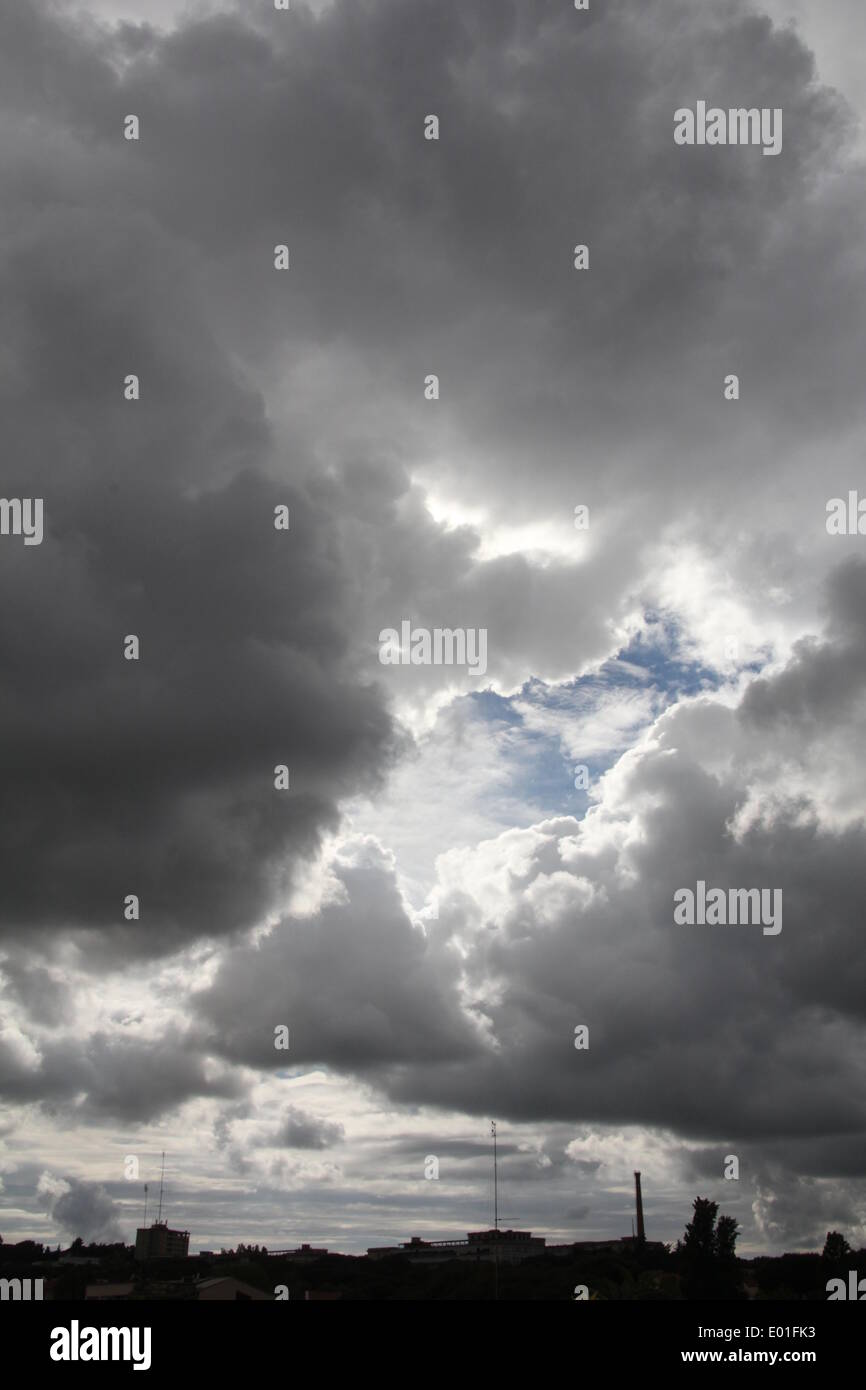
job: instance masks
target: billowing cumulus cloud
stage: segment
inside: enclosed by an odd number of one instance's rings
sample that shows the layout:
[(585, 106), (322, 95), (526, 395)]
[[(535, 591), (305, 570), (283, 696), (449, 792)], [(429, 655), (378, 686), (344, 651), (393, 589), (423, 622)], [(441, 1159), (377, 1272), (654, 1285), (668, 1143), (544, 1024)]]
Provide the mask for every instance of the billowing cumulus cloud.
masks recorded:
[[(749, 695), (740, 710), (703, 698), (672, 710), (606, 777), (598, 803), (581, 824), (567, 817), (503, 835), (472, 850), (449, 852), (440, 862), (440, 918), (428, 928), (426, 981), (432, 986), (454, 942), (467, 1018), (485, 1025), (477, 1034), (473, 1066), (454, 1069), (411, 1068), (414, 1051), (433, 1038), (430, 1025), (399, 1039), (399, 1066), (375, 1042), (408, 1013), (413, 977), (381, 977), (375, 997), (379, 1027), (367, 1041), (358, 1030), (356, 1055), (349, 1061), (338, 1042), (297, 1040), (301, 1054), (359, 1068), (381, 1064), (402, 1100), (414, 1097), (484, 1111), (497, 1101), (528, 1117), (588, 1115), (621, 1122), (630, 1117), (706, 1133), (722, 1123), (732, 1138), (859, 1131), (857, 1039), (862, 1023), (862, 959), (857, 924), (862, 825), (833, 832), (833, 805), (822, 800), (824, 750), (804, 743), (814, 710), (788, 731), (786, 753), (795, 770), (793, 784), (785, 788), (780, 749), (769, 759), (762, 733), (749, 727)], [(255, 984), (229, 961), (206, 1005), (246, 1060), (264, 1061), (264, 1046), (248, 1041), (249, 997), (273, 975), (283, 982), (309, 970), (309, 950), (287, 925), (247, 958)], [(760, 926), (674, 926), (674, 891), (699, 879), (724, 888), (769, 883), (784, 891), (784, 920), (778, 939), (765, 935)], [(333, 949), (318, 929), (331, 991), (347, 988), (357, 969), (355, 957)], [(330, 912), (363, 921), (368, 905), (346, 877), (349, 903)], [(572, 1054), (574, 1025), (589, 1023), (593, 1042), (587, 1057)], [(792, 671), (785, 670), (765, 687), (781, 699)], [(843, 755), (853, 730), (836, 730), (836, 760)], [(811, 659), (835, 665), (838, 653), (829, 645)], [(746, 804), (752, 808), (747, 825), (735, 828)], [(401, 931), (408, 947), (413, 931), (406, 921)], [(273, 969), (277, 948), (285, 965)], [(813, 792), (804, 791), (814, 766)], [(286, 1018), (294, 1002), (286, 989)]]
[(80, 1236), (85, 1241), (115, 1242), (123, 1238), (118, 1222), (118, 1209), (108, 1193), (100, 1185), (59, 1178), (47, 1173), (42, 1175), (37, 1190), (49, 1209), (51, 1221), (60, 1233), (70, 1240)]
[[(299, 1018), (297, 1061), (325, 1061), (374, 1079), (394, 1098), (484, 1115), (492, 1110), (526, 1121), (564, 1120), (656, 1126), (715, 1144), (715, 1169), (730, 1150), (749, 1155), (751, 1179), (792, 1160), (833, 1176), (841, 1143), (859, 1168), (866, 1134), (862, 1061), (864, 959), (859, 924), (862, 817), (838, 824), (838, 786), (853, 794), (856, 774), (847, 751), (861, 740), (863, 673), (849, 686), (852, 721), (822, 724), (820, 743), (809, 736), (821, 712), (828, 675), (862, 648), (862, 566), (841, 573), (832, 592), (831, 638), (797, 653), (780, 673), (750, 686), (739, 706), (703, 696), (671, 708), (603, 779), (596, 802), (583, 822), (563, 817), (443, 855), (439, 862), (439, 919), (427, 924), (424, 977), (431, 992), (422, 1013), (412, 974), (395, 967), (418, 937), (404, 916), (398, 930), (402, 953), (380, 951), (396, 963), (378, 975), (370, 997), (354, 951), (333, 948), (332, 921), (368, 923), (371, 885), (390, 872), (380, 864), (360, 881), (342, 874), (347, 899), (313, 924), (284, 922), (246, 961), (243, 975), (231, 958), (201, 1003), (231, 1058), (266, 1066), (267, 1029), (250, 1034), (251, 999), (277, 1007), (269, 981), (279, 980), (284, 1020)], [(700, 880), (723, 889), (769, 885), (784, 895), (781, 932), (766, 934), (761, 925), (685, 926), (674, 922), (674, 893)], [(368, 999), (374, 1011), (368, 1030), (353, 1019), (351, 1056), (340, 1032), (312, 1022), (291, 981), (317, 979), (318, 951), (328, 962), (326, 988), (333, 998)], [(449, 1029), (469, 1050), (466, 1064), (430, 1066), (428, 1052), (447, 997), (462, 1003)], [(774, 721), (769, 743), (764, 726), (770, 709), (789, 705), (788, 719)], [(589, 1050), (574, 1049), (575, 1027), (589, 1026)], [(368, 924), (358, 941), (374, 941)]]
[[(375, 844), (346, 845), (341, 859), (332, 867), (341, 892), (311, 917), (283, 921), (253, 948), (243, 944), (225, 955), (213, 984), (193, 1000), (210, 1027), (209, 1042), (215, 1052), (247, 1064), (268, 1067), (326, 1062), (353, 1069), (372, 1064), (403, 1066), (417, 1060), (422, 1066), (456, 1066), (476, 1053), (476, 1029), (460, 1009), (458, 996), (459, 958), (411, 921), (397, 891), (392, 867)], [(288, 1047), (281, 1046), (280, 1029), (288, 1029)]]

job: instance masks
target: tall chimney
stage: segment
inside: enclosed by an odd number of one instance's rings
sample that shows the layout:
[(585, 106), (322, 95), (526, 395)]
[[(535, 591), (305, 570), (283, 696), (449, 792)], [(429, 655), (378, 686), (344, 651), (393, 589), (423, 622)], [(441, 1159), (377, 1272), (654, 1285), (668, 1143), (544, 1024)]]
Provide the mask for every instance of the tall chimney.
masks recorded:
[(641, 1175), (639, 1171), (635, 1171), (634, 1175), (635, 1181), (636, 1208), (637, 1222), (637, 1239), (639, 1243), (645, 1242), (645, 1234), (641, 1188)]

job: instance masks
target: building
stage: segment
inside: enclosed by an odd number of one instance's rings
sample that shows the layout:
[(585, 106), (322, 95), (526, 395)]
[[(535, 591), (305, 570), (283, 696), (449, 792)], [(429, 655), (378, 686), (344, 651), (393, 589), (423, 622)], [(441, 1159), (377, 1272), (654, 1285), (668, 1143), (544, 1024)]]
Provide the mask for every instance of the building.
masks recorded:
[(269, 1257), (278, 1257), (284, 1259), (303, 1262), (315, 1260), (327, 1256), (329, 1252), (326, 1248), (311, 1247), (308, 1243), (303, 1243), (298, 1248), (279, 1250), (268, 1250)]
[(149, 1227), (138, 1228), (136, 1233), (135, 1260), (143, 1260), (163, 1258), (184, 1258), (188, 1257), (189, 1232), (170, 1230), (165, 1222), (155, 1222)]
[(505, 1262), (517, 1263), (527, 1258), (543, 1254), (546, 1247), (545, 1237), (532, 1236), (532, 1232), (494, 1229), (485, 1231), (468, 1233), (467, 1246), (469, 1258), (474, 1258), (491, 1260), (498, 1259)]
[(441, 1263), (449, 1260), (498, 1261), (505, 1263), (519, 1263), (525, 1259), (545, 1253), (546, 1238), (533, 1236), (530, 1231), (493, 1230), (470, 1232), (465, 1240), (428, 1241), (416, 1236), (399, 1246), (370, 1248), (367, 1252), (369, 1258), (374, 1259), (402, 1256), (418, 1263)]
[(597, 1253), (622, 1254), (629, 1254), (640, 1249), (648, 1253), (662, 1254), (667, 1248), (663, 1242), (645, 1240), (641, 1242), (634, 1236), (609, 1239), (584, 1240), (548, 1246), (547, 1252), (557, 1257), (567, 1258)]

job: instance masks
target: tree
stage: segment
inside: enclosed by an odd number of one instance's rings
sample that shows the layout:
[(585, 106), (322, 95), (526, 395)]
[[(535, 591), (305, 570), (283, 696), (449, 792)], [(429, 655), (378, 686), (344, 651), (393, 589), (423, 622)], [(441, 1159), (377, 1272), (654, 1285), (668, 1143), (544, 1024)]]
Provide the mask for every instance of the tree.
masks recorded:
[(694, 1217), (686, 1226), (684, 1238), (678, 1247), (689, 1260), (711, 1259), (715, 1250), (715, 1223), (718, 1210), (717, 1204), (707, 1199), (697, 1197), (693, 1204)]
[(716, 1253), (720, 1261), (736, 1261), (735, 1247), (738, 1234), (738, 1223), (734, 1218), (727, 1216), (721, 1216), (718, 1220), (715, 1233)]
[(718, 1215), (718, 1205), (710, 1200), (698, 1197), (694, 1200), (692, 1220), (687, 1224), (683, 1240), (676, 1245), (683, 1273), (683, 1289), (686, 1299), (734, 1299), (744, 1297), (740, 1272), (735, 1249), (738, 1232), (738, 1223), (733, 1217)]
[(846, 1239), (840, 1232), (828, 1231), (822, 1255), (823, 1259), (829, 1263), (840, 1263), (853, 1253), (851, 1248)]

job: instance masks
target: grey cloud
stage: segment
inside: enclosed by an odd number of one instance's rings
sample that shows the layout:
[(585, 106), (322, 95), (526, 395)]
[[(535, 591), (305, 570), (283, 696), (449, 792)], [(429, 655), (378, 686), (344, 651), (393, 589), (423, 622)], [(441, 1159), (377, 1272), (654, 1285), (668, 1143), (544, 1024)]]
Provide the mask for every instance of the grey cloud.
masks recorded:
[(340, 1141), (345, 1132), (342, 1125), (315, 1117), (294, 1106), (289, 1106), (286, 1110), (281, 1123), (277, 1130), (271, 1134), (263, 1136), (259, 1142), (270, 1147), (282, 1147), (296, 1149), (310, 1149), (317, 1150), (329, 1148)]
[[(4, 237), (0, 269), (10, 308), (3, 343), (8, 493), (45, 496), (47, 534), (33, 565), (31, 552), (3, 544), (0, 577), (18, 596), (0, 622), (8, 674), (0, 699), (6, 766), (0, 808), (9, 827), (2, 858), (5, 930), (103, 928), (105, 957), (170, 949), (195, 936), (251, 925), (338, 819), (339, 797), (375, 785), (394, 753), (393, 726), (374, 687), (359, 681), (346, 655), (353, 636), (352, 591), (327, 503), (315, 504), (299, 481), (274, 477), (274, 444), (261, 401), (209, 327), (207, 303), (190, 270), (193, 255), (142, 212), (102, 208), (95, 188), (88, 203), (45, 210), (36, 192)], [(129, 931), (122, 904), (130, 892), (140, 896), (143, 929)], [(142, 376), (142, 401), (122, 401), (123, 375), (134, 368)], [(141, 637), (141, 663), (123, 661), (122, 640), (130, 632)], [(292, 795), (274, 793), (274, 766), (290, 767)], [(291, 506), (291, 533), (274, 531), (274, 507)], [(44, 44), (55, 30), (40, 20)]]
[(789, 738), (794, 729), (804, 738), (818, 736), (842, 717), (849, 722), (857, 720), (862, 704), (863, 685), (866, 680), (866, 566), (850, 558), (833, 571), (828, 580), (828, 612), (829, 640), (803, 639), (786, 671), (775, 678), (758, 678), (752, 683), (743, 700), (742, 717), (747, 725), (759, 728), (763, 736), (774, 740)]
[(195, 1096), (237, 1097), (243, 1088), (240, 1079), (224, 1066), (206, 1063), (199, 1041), (171, 1026), (159, 1040), (146, 1040), (98, 1032), (81, 1039), (68, 1037), (43, 1043), (38, 1060), (33, 1064), (0, 1042), (4, 1063), (0, 1072), (0, 1090), (7, 1100), (21, 1102), (40, 1101), (49, 1113), (57, 1114), (62, 1120), (94, 1124), (116, 1119), (137, 1124), (155, 1120)]
[[(388, 1151), (399, 1156), (413, 1157), (424, 1156), (429, 1153), (461, 1160), (473, 1160), (477, 1159), (489, 1161), (492, 1153), (492, 1140), (487, 1143), (461, 1139), (447, 1139), (434, 1134), (426, 1136), (389, 1136), (387, 1143)], [(518, 1145), (500, 1140), (497, 1147), (500, 1158), (505, 1159), (518, 1152)]]
[[(543, 613), (571, 614), (564, 594), (589, 577), (580, 606), (594, 632), (567, 634), (565, 643), (594, 658), (607, 607), (616, 609), (637, 584), (634, 551), (671, 523), (713, 548), (727, 543), (724, 518), (766, 506), (777, 526), (801, 529), (807, 479), (792, 455), (780, 490), (778, 461), (754, 468), (771, 422), (776, 446), (863, 410), (855, 366), (862, 348), (857, 279), (841, 250), (860, 178), (840, 169), (850, 120), (838, 98), (817, 85), (808, 50), (742, 4), (728, 6), (721, 26), (714, 6), (609, 3), (602, 16), (536, 12), (499, 0), (466, 5), (385, 0), (362, 11), (338, 4), (315, 22), (300, 5), (287, 26), (278, 15), (223, 14), (156, 40), (136, 59), (132, 30), (93, 46), (79, 36), (68, 64), (58, 40), (34, 20), (20, 46), (59, 89), (64, 120), (94, 166), (108, 169), (93, 194), (145, 212), (185, 252), (190, 281), (207, 293), (210, 321), (266, 380), (269, 409), (294, 450), (298, 441), (329, 457), (347, 447), (411, 459), (416, 470), (435, 457), (437, 485), (467, 490), (498, 514), (568, 515), (575, 499), (591, 501), (606, 540), (602, 570), (546, 584), (517, 561), (489, 572), (489, 620), (533, 668), (533, 630)], [(785, 158), (756, 163), (743, 151), (676, 150), (671, 139), (672, 111), (699, 84), (711, 100), (785, 105)], [(377, 565), (406, 602), (424, 602), (426, 581), (414, 549), (388, 536)], [(145, 120), (146, 136), (132, 151), (120, 147), (114, 121), (120, 101)], [(721, 399), (720, 379), (733, 360), (750, 387), (733, 413)], [(289, 239), (297, 270), (275, 294), (270, 247)], [(593, 245), (593, 269), (587, 277), (571, 271), (571, 245), (581, 236)], [(433, 413), (420, 398), (423, 375), (438, 368), (446, 390)], [(423, 114), (438, 106), (445, 124), (441, 143), (428, 146), (420, 137)], [(26, 186), (37, 205), (56, 173), (50, 164)], [(86, 99), (69, 75), (77, 62), (89, 77)], [(503, 614), (522, 613), (518, 628), (495, 619), (498, 593)], [(322, 359), (318, 376), (299, 376), (311, 354)], [(281, 409), (285, 378), (296, 383), (289, 412)], [(15, 108), (27, 106), (29, 88), (11, 86)], [(119, 79), (112, 65), (125, 47), (130, 60)], [(769, 558), (753, 553), (747, 563), (765, 572)], [(715, 535), (701, 523), (709, 506), (716, 518)], [(542, 439), (544, 467), (533, 466)]]
[(121, 1214), (115, 1202), (101, 1185), (73, 1179), (65, 1180), (66, 1190), (57, 1195), (50, 1188), (47, 1193), (51, 1220), (61, 1233), (70, 1240), (80, 1236), (85, 1241), (112, 1242), (123, 1241), (125, 1237), (119, 1223)]
[[(0, 548), (0, 610), (4, 935), (29, 953), (34, 929), (76, 935), (94, 972), (207, 936), (235, 934), (213, 981), (186, 1002), (196, 1026), (153, 1042), (108, 1036), (39, 1041), (36, 1057), (3, 1035), (4, 1094), (89, 1122), (152, 1119), (199, 1095), (240, 1103), (246, 1083), (233, 1064), (272, 1069), (325, 1063), (380, 1087), (396, 1100), (534, 1120), (641, 1122), (706, 1142), (748, 1141), (767, 1174), (759, 1212), (766, 1231), (788, 1229), (779, 1144), (808, 1176), (792, 1197), (815, 1210), (819, 1172), (856, 1171), (863, 1132), (862, 818), (831, 825), (826, 808), (850, 811), (860, 793), (845, 770), (862, 732), (863, 567), (841, 568), (831, 582), (828, 627), (730, 708), (709, 700), (673, 710), (610, 780), (611, 794), (584, 823), (548, 821), (505, 868), (507, 908), (470, 882), (447, 894), (426, 937), (406, 916), (389, 863), (372, 851), (340, 870), (346, 897), (306, 919), (282, 912), (285, 893), (336, 827), (346, 798), (375, 791), (407, 746), (388, 711), (400, 677), (376, 665), (376, 633), (401, 619), (490, 628), (492, 680), (561, 677), (605, 657), (668, 578), (658, 546), (696, 547), (764, 617), (771, 592), (797, 632), (837, 554), (822, 529), (824, 497), (857, 482), (863, 422), (862, 169), (846, 163), (852, 115), (816, 78), (808, 50), (744, 4), (609, 0), (590, 15), (503, 0), (344, 0), (315, 19), (301, 3), (285, 18), (244, 7), (161, 35), (148, 25), (102, 30), (48, 4), (6, 7), (0, 16), (3, 209), (0, 213), (0, 396), (5, 428), (4, 492), (46, 498), (46, 539), (39, 549)], [(671, 892), (698, 877), (783, 883), (786, 925), (780, 940), (673, 934)], [(423, 505), (430, 481), (450, 501), (480, 504), (500, 523), (567, 517), (580, 500), (593, 508), (589, 546), (566, 565), (515, 553), (480, 562), (477, 530), (436, 525)], [(784, 153), (675, 149), (672, 111), (698, 94), (721, 104), (784, 107)], [(32, 1020), (50, 1022), (53, 979), (23, 953), (6, 977)], [(236, 935), (279, 910), (280, 924), (253, 946)], [(744, 388), (736, 407), (721, 400), (722, 375), (737, 370)], [(120, 123), (129, 110), (142, 116), (142, 141), (127, 146)], [(290, 243), (292, 273), (274, 277), (272, 247)], [(731, 827), (755, 795), (760, 815), (739, 838)], [(142, 401), (122, 402), (125, 372), (141, 373)], [(142, 636), (141, 663), (122, 662), (125, 633)], [(291, 766), (292, 795), (274, 793), (273, 766)], [(439, 144), (420, 138), (428, 110), (443, 118)], [(142, 923), (122, 922), (124, 896), (141, 895)], [(574, 1053), (572, 1027), (592, 1025), (592, 1051)], [(291, 505), (291, 534), (273, 532), (275, 503)], [(292, 1051), (274, 1052), (273, 1024), (290, 1024)], [(576, 241), (591, 247), (589, 274), (571, 269)], [(423, 402), (423, 377), (441, 374), (442, 400)], [(216, 1137), (239, 1167), (225, 1115)], [(433, 691), (441, 676), (416, 672), (415, 690)]]
[[(683, 364), (675, 343), (714, 313), (714, 333), (759, 353), (747, 276), (774, 232), (780, 199), (800, 219), (829, 145), (846, 137), (840, 104), (814, 86), (807, 52), (738, 6), (710, 49), (706, 15), (683, 6), (680, 24), (647, 66), (651, 18), (617, 3), (582, 29), (571, 12), (539, 19), (513, 4), (382, 3), (363, 12), (341, 5), (315, 20), (299, 7), (288, 33), (275, 14), (257, 30), (238, 13), (192, 22), (169, 35), (77, 28), (42, 7), (6, 16), (4, 103), (24, 160), (9, 157), (4, 276), (12, 307), (7, 319), (9, 487), (47, 495), (49, 536), (24, 580), (21, 553), (4, 549), (2, 578), (22, 595), (0, 634), (17, 673), (1, 704), (12, 756), (4, 810), (16, 829), (3, 864), (10, 928), (100, 926), (111, 954), (172, 948), (191, 936), (252, 924), (337, 819), (339, 797), (374, 785), (395, 751), (381, 670), (370, 660), (359, 682), (358, 649), (401, 616), (489, 627), (498, 676), (561, 675), (605, 654), (611, 624), (640, 585), (645, 553), (616, 506), (637, 465), (615, 461), (639, 428), (657, 461), (669, 418), (707, 420), (700, 355)], [(564, 510), (589, 487), (607, 527), (606, 547), (584, 567), (536, 571), (522, 556), (476, 565), (470, 534), (451, 536), (392, 509), (403, 485), (383, 460), (382, 505), (360, 550), (348, 490), (311, 481), (314, 449), (328, 446), (302, 422), (274, 427), (252, 382), (339, 340), (371, 376), (392, 426), (406, 425), (407, 452), (423, 463), (422, 434), (438, 448), (455, 429), (478, 461), (472, 473), (490, 498), (490, 453), (511, 505), (552, 485)], [(752, 164), (678, 160), (667, 127), (676, 90), (700, 76), (711, 87), (784, 101), (791, 127), (784, 165), (756, 180)], [(815, 263), (797, 312), (821, 333), (821, 304), (832, 304), (840, 359), (828, 374), (838, 398), (860, 354), (837, 320), (851, 297), (829, 222), (803, 225), (796, 252)], [(445, 436), (398, 402), (447, 347)], [(593, 210), (583, 233), (602, 257), (578, 292), (566, 255), (589, 188)], [(777, 326), (790, 299), (790, 264), (779, 264), (760, 304)], [(269, 247), (286, 236), (300, 270), (276, 294)], [(432, 149), (419, 139), (424, 106), (448, 109), (449, 137)], [(662, 464), (641, 528), (660, 523), (673, 477)], [(119, 916), (126, 893), (139, 892), (147, 931), (128, 932)], [(275, 501), (290, 501), (295, 521), (290, 541), (267, 528)], [(274, 797), (270, 769), (285, 760), (297, 776), (292, 798)], [(136, 366), (144, 395), (133, 407), (120, 399), (121, 372)], [(124, 111), (140, 112), (145, 137), (133, 147), (120, 138)], [(358, 562), (375, 554), (369, 603), (355, 597)], [(141, 631), (142, 664), (120, 664), (120, 639)], [(544, 424), (545, 469), (526, 469), (526, 448)], [(550, 386), (524, 381), (528, 346)], [(359, 449), (365, 484), (376, 474), (367, 437)], [(604, 247), (617, 260), (618, 292), (612, 301)], [(593, 458), (603, 437), (609, 465), (600, 477)], [(651, 377), (623, 393), (640, 361)], [(624, 103), (614, 121), (607, 92)], [(339, 402), (346, 383), (327, 377)], [(21, 852), (38, 840), (38, 862)]]
[[(212, 985), (192, 996), (211, 1050), (233, 1061), (273, 1069), (325, 1061), (352, 1071), (387, 1064), (453, 1069), (476, 1054), (476, 1035), (453, 994), (459, 968), (452, 954), (410, 922), (399, 899), (393, 874), (374, 845), (360, 845), (353, 862), (337, 865), (337, 874), (345, 889), (346, 901), (326, 903), (312, 918), (285, 919), (253, 948), (241, 946), (226, 953)], [(289, 1050), (275, 1048), (275, 1029), (284, 1024), (289, 1029)]]
[(753, 1209), (758, 1230), (776, 1249), (821, 1249), (826, 1232), (831, 1229), (853, 1230), (856, 1226), (862, 1226), (866, 1193), (862, 1182), (855, 1188), (792, 1173), (787, 1166), (777, 1165), (765, 1170), (759, 1178)]
[[(396, 1101), (539, 1122), (587, 1119), (609, 1124), (639, 1124), (718, 1144), (721, 1155), (748, 1147), (753, 1175), (784, 1149), (793, 1165), (802, 1146), (807, 1171), (838, 1169), (837, 1147), (844, 1145), (846, 1171), (856, 1170), (866, 1128), (860, 1041), (864, 1022), (860, 863), (865, 850), (862, 823), (834, 831), (823, 823), (820, 801), (774, 799), (771, 813), (734, 837), (729, 826), (765, 777), (763, 733), (740, 711), (706, 698), (671, 710), (658, 721), (650, 742), (628, 754), (585, 824), (564, 817), (495, 841), (511, 882), (504, 904), (485, 898), (486, 860), (478, 850), (479, 882), (440, 896), (440, 917), (424, 951), (425, 997), (417, 992), (415, 971), (395, 968), (394, 940), (404, 939), (397, 960), (421, 957), (406, 925), (383, 934), (381, 909), (369, 910), (381, 890), (382, 865), (344, 874), (348, 903), (326, 911), (317, 924), (286, 923), (254, 954), (228, 963), (198, 1004), (210, 1024), (220, 1020), (221, 1051), (232, 1058), (266, 1065), (267, 1029), (258, 1021), (254, 1036), (248, 1023), (253, 998), (268, 1003), (259, 1019), (299, 1020), (297, 1061), (323, 1060), (377, 1083)], [(679, 927), (673, 923), (673, 891), (700, 879), (725, 886), (780, 885), (785, 895), (784, 928), (779, 938), (766, 938), (758, 927)], [(371, 929), (345, 949), (348, 923), (378, 922), (375, 1026), (365, 1010)], [(294, 984), (295, 970), (329, 1001), (328, 1024), (310, 1018)], [(840, 651), (833, 622), (810, 658), (832, 669)], [(766, 681), (766, 700), (781, 699), (802, 658), (795, 655), (789, 667)], [(450, 939), (460, 945), (460, 982), (469, 1010), (445, 1013), (457, 985)], [(575, 1052), (572, 1035), (577, 1022), (591, 1026), (591, 1049)], [(808, 708), (786, 735), (790, 754), (813, 715)], [(332, 1021), (352, 1009), (354, 1048)], [(846, 587), (835, 585), (829, 597), (833, 614), (845, 609)], [(832, 732), (843, 748), (851, 732), (844, 723)], [(699, 1156), (689, 1160), (692, 1174), (706, 1171)], [(485, 1019), (488, 1032), (471, 1029), (472, 1017)]]
[(72, 1014), (72, 1001), (68, 988), (57, 975), (39, 964), (22, 959), (7, 958), (0, 963), (0, 982), (6, 995), (13, 998), (24, 1007), (31, 1019), (40, 1024), (50, 1027), (56, 1027), (69, 1021)]
[[(259, 360), (278, 347), (290, 364), (312, 343), (350, 342), (357, 355), (349, 370), (373, 372), (379, 394), (409, 424), (414, 452), (437, 452), (452, 424), (471, 445), (476, 466), (454, 465), (453, 477), (486, 489), (492, 473), (509, 481), (508, 505), (561, 495), (565, 478), (609, 503), (627, 479), (637, 498), (649, 453), (664, 491), (683, 476), (724, 505), (734, 473), (736, 502), (757, 485), (751, 460), (762, 418), (790, 435), (824, 426), (833, 411), (860, 419), (853, 364), (861, 338), (853, 273), (840, 251), (853, 185), (830, 182), (850, 133), (850, 116), (837, 96), (817, 85), (809, 51), (742, 2), (727, 8), (723, 25), (711, 5), (608, 2), (602, 15), (531, 11), (514, 3), (385, 0), (362, 10), (340, 3), (315, 22), (301, 6), (287, 27), (283, 16), (228, 14), (192, 23), (131, 60), (115, 90), (109, 78), (113, 49), (132, 48), (131, 33), (121, 34), (89, 58), (92, 97), (67, 96), (64, 114), (76, 135), (111, 165), (114, 186), (207, 260), (216, 312)], [(673, 110), (698, 88), (724, 105), (781, 105), (785, 112), (785, 158), (769, 162), (712, 150), (677, 151), (671, 136)], [(748, 397), (736, 422), (726, 413), (726, 490), (699, 481), (681, 449), (687, 438), (707, 459), (720, 456), (707, 436), (709, 381), (721, 409), (722, 363), (732, 359), (761, 393), (761, 417)], [(443, 433), (404, 404), (441, 362)], [(120, 98), (145, 121), (146, 135), (131, 159), (120, 159), (113, 124)], [(297, 260), (287, 300), (274, 291), (269, 248), (286, 238)], [(571, 246), (583, 238), (593, 249), (593, 270), (582, 278), (571, 271)], [(444, 125), (439, 145), (421, 140), (423, 116), (438, 108)], [(819, 182), (838, 215), (826, 218), (813, 207)], [(545, 469), (525, 468), (543, 429)], [(31, 41), (36, 57), (53, 75), (59, 57)], [(814, 348), (834, 357), (816, 380)], [(606, 477), (596, 477), (595, 458), (605, 448)], [(627, 462), (622, 450), (638, 444), (644, 457)], [(704, 347), (684, 355), (681, 344), (698, 338)], [(539, 366), (526, 373), (527, 347)]]

